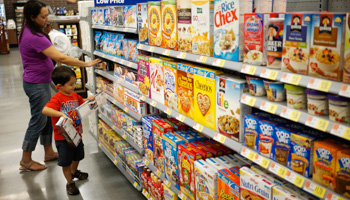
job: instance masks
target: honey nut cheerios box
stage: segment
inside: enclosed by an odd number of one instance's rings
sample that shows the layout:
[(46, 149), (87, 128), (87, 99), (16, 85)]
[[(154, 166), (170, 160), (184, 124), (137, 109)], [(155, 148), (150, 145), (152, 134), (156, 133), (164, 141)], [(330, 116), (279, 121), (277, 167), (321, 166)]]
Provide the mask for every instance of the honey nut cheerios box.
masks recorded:
[(125, 27), (130, 28), (137, 28), (137, 14), (136, 5), (133, 5), (129, 6), (124, 6), (124, 23)]
[(140, 56), (139, 54), (138, 59), (138, 74), (139, 88), (140, 94), (142, 94), (150, 98), (151, 98), (151, 94), (150, 75), (150, 68), (149, 57), (147, 56)]
[(148, 14), (148, 7), (147, 3), (138, 3), (137, 6), (137, 14), (138, 12), (137, 19), (137, 26), (139, 34), (139, 41), (141, 44), (145, 44), (148, 45), (148, 24), (147, 16)]
[(192, 0), (191, 8), (192, 22), (192, 28), (191, 26), (192, 34), (192, 53), (207, 56), (213, 56), (214, 31), (214, 0)]
[(335, 191), (343, 195), (343, 196), (350, 197), (350, 189), (349, 191), (350, 183), (350, 152), (349, 148), (347, 149), (340, 150), (337, 152), (336, 171), (336, 186)]
[(163, 60), (156, 58), (151, 57), (149, 58), (150, 64), (150, 76), (151, 94), (151, 98), (157, 101), (162, 104), (164, 104), (164, 79), (163, 64)]
[(176, 0), (164, 0), (166, 1), (161, 1), (162, 31), (162, 38), (163, 38), (162, 42), (161, 47), (169, 49), (176, 50), (178, 49), (177, 40), (177, 15)]
[(174, 110), (177, 110), (177, 83), (176, 85), (177, 79), (177, 63), (168, 61), (164, 61), (163, 63), (164, 79), (164, 99), (165, 105)]
[(148, 9), (149, 37), (149, 44), (153, 46), (161, 46), (162, 40), (162, 30), (161, 11), (160, 1), (154, 1), (152, 2), (148, 2)]
[(186, 52), (191, 53), (192, 51), (192, 24), (191, 18), (192, 20), (191, 9), (191, 1), (187, 0), (177, 0), (177, 14), (178, 20), (177, 18), (178, 24), (177, 30), (178, 38), (178, 50), (182, 52)]
[(222, 74), (222, 72), (218, 70), (209, 69), (205, 68), (195, 68), (194, 79), (194, 105), (195, 111), (194, 120), (199, 123), (214, 130), (216, 130), (215, 106), (216, 102), (216, 92), (215, 88), (216, 84), (216, 76)]
[(177, 68), (177, 88), (178, 104), (177, 102), (178, 108), (178, 112), (192, 119), (194, 119), (194, 71), (194, 65), (186, 64), (182, 63), (178, 63)]

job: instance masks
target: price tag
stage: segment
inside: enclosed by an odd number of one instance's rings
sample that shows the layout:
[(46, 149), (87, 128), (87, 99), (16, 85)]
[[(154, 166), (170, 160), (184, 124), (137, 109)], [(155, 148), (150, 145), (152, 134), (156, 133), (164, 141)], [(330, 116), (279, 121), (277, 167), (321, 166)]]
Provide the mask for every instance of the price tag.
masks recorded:
[(277, 170), (277, 175), (283, 178), (285, 177), (288, 170), (287, 169), (283, 167), (279, 167), (278, 172)]
[(301, 77), (300, 75), (296, 75), (287, 73), (283, 73), (281, 79), (281, 81), (287, 83), (295, 85), (299, 85), (299, 84)]
[(99, 145), (100, 149), (102, 147), (102, 143), (99, 143), (98, 147)]
[(337, 195), (333, 193), (329, 192), (328, 192), (325, 198), (325, 200), (346, 200), (344, 198), (340, 197)]
[(315, 195), (320, 198), (323, 198), (325, 194), (326, 190), (326, 189), (309, 181), (306, 181), (304, 188), (304, 190), (305, 190)]
[(302, 188), (302, 186), (305, 180), (306, 179), (300, 176), (296, 175), (295, 180), (294, 178), (293, 184), (299, 187), (300, 188)]
[(260, 106), (260, 109), (266, 111), (270, 113), (275, 114), (276, 111), (278, 106), (274, 104), (264, 101), (263, 101)]
[(150, 198), (150, 195), (147, 191), (146, 194), (146, 198)]
[(185, 118), (186, 117), (180, 114), (177, 114), (176, 119), (182, 122), (183, 122)]
[(115, 104), (117, 104), (117, 100), (113, 100), (113, 104), (117, 105)]
[(156, 168), (155, 172), (158, 177), (162, 176), (161, 175), (161, 172), (157, 169)]
[(146, 190), (144, 189), (143, 188), (142, 193), (145, 197), (146, 195)]
[(250, 151), (250, 150), (245, 147), (243, 147), (241, 153), (242, 156), (247, 157), (248, 157), (248, 155)]
[(186, 200), (187, 198), (186, 194), (185, 196), (180, 190), (178, 197), (182, 199), (180, 200)]
[(252, 151), (251, 150), (248, 154), (247, 158), (252, 161), (253, 161), (256, 154)]
[(142, 49), (143, 48), (143, 44), (138, 44), (138, 49)]
[(172, 110), (167, 107), (166, 107), (164, 111), (167, 115), (170, 115), (172, 111)]
[(149, 52), (153, 52), (154, 51), (154, 47), (150, 46), (148, 49)]
[(200, 124), (199, 123), (195, 123), (193, 127), (194, 129), (200, 132), (202, 132), (203, 128), (204, 127)]
[(300, 112), (284, 107), (282, 110), (282, 111), (280, 115), (280, 116), (293, 121), (297, 122), (301, 114)]
[(260, 76), (261, 77), (273, 80), (276, 80), (278, 73), (278, 71), (267, 69), (264, 68), (261, 73)]
[(102, 57), (105, 58), (107, 56), (104, 54), (102, 54)]
[(92, 25), (92, 28), (95, 28), (95, 25)]
[(186, 55), (186, 53), (180, 52), (177, 54), (177, 58), (184, 59)]
[(225, 60), (219, 59), (214, 59), (213, 64), (214, 66), (223, 67), (225, 63)]
[(119, 85), (121, 81), (120, 77), (118, 80), (117, 78), (117, 82)]
[(114, 124), (112, 128), (113, 129), (114, 129), (115, 131), (116, 127)]
[(123, 64), (125, 63), (125, 60), (122, 60), (122, 58), (120, 63)]
[(267, 169), (268, 165), (270, 161), (266, 159), (262, 156), (261, 156), (258, 154), (256, 154), (253, 161), (261, 166), (266, 169)]
[(329, 121), (324, 120), (320, 119), (319, 119), (316, 126), (316, 129), (320, 130), (324, 132), (325, 132), (329, 124)]
[(117, 30), (117, 27), (113, 27), (112, 30)]
[(135, 181), (133, 185), (134, 185), (135, 189), (138, 185), (139, 184)]
[(151, 100), (150, 104), (154, 107), (156, 106), (157, 102), (152, 100)]
[(145, 96), (141, 95), (141, 100), (143, 101), (147, 98)]
[(122, 138), (124, 138), (124, 141), (127, 137), (127, 136), (124, 132), (123, 130), (122, 134)]
[(198, 62), (202, 62), (205, 63), (207, 59), (207, 57), (205, 56), (198, 56), (196, 61)]
[(170, 188), (171, 184), (171, 182), (166, 179), (165, 178), (164, 182), (167, 187)]
[(118, 163), (117, 159), (116, 161), (115, 159), (114, 164), (117, 165)]
[(117, 60), (117, 58), (113, 58), (113, 62), (116, 62)]
[(108, 95), (106, 94), (105, 93), (105, 98), (108, 99)]
[(332, 83), (333, 82), (319, 79), (311, 78), (308, 83), (307, 87), (313, 89), (322, 91), (327, 92), (328, 92), (330, 87)]
[(253, 75), (255, 74), (256, 68), (256, 67), (249, 65), (243, 65), (243, 68), (242, 66), (241, 72), (246, 74)]
[(124, 107), (124, 111), (127, 112), (130, 110), (126, 107)]
[(144, 162), (147, 167), (149, 165), (149, 161), (146, 159), (145, 158), (145, 162)]
[(347, 127), (339, 124), (338, 123), (334, 123), (334, 124), (330, 132), (335, 135), (339, 137), (342, 137), (348, 140), (350, 140), (350, 128)]
[(170, 55), (170, 50), (165, 50), (167, 49), (163, 50), (162, 54), (168, 56)]
[(130, 67), (132, 67), (133, 63), (131, 62), (129, 62), (128, 65)]
[(224, 144), (226, 139), (226, 136), (222, 135), (218, 133), (215, 133), (214, 138), (213, 139), (220, 142), (220, 143)]
[(339, 92), (339, 95), (347, 97), (350, 97), (350, 86), (343, 84)]
[(247, 96), (245, 95), (243, 95), (241, 99), (241, 102), (252, 107), (254, 107), (256, 100), (256, 98)]
[(277, 174), (278, 170), (279, 170), (280, 166), (279, 166), (273, 162), (272, 162), (269, 168), (269, 172), (270, 171), (276, 174)]

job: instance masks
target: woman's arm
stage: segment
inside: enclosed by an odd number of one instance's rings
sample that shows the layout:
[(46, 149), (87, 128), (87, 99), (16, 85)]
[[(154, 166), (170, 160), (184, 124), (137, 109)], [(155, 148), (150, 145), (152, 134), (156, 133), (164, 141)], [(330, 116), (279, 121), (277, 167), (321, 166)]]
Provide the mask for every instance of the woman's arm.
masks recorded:
[(96, 59), (92, 61), (88, 62), (81, 61), (79, 60), (63, 54), (57, 50), (54, 46), (51, 45), (51, 46), (46, 49), (42, 51), (43, 54), (56, 61), (56, 62), (60, 62), (66, 64), (66, 65), (82, 67), (88, 67), (93, 66), (97, 64), (102, 61), (100, 59)]

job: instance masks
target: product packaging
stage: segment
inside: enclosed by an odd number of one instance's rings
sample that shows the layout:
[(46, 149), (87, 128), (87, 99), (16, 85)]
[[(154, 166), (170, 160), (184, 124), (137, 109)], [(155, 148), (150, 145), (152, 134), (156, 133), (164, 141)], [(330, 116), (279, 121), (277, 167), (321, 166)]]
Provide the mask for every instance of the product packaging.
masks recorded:
[(163, 63), (164, 71), (164, 99), (165, 105), (174, 110), (177, 110), (177, 83), (176, 85), (177, 79), (177, 63), (168, 61), (164, 61)]
[(177, 41), (177, 15), (176, 0), (163, 0), (165, 1), (161, 1), (162, 25), (162, 36), (163, 40), (162, 41), (161, 47), (170, 49), (175, 50), (179, 49), (178, 48)]
[(160, 2), (158, 1), (154, 1), (152, 2), (148, 2), (148, 11), (149, 31), (149, 44), (153, 46), (161, 46), (162, 40), (162, 28), (161, 13), (161, 9)]
[(145, 44), (148, 45), (148, 32), (149, 32), (148, 28), (147, 13), (148, 9), (147, 3), (138, 3), (137, 6), (137, 11), (138, 15), (137, 17), (138, 29), (139, 41), (141, 44)]
[(192, 51), (192, 23), (191, 18), (192, 20), (191, 9), (191, 1), (185, 0), (177, 0), (177, 14), (178, 19), (177, 20), (178, 24), (178, 28), (177, 32), (178, 36), (178, 50), (182, 52), (186, 52), (191, 53)]
[(156, 58), (151, 57), (149, 58), (150, 62), (150, 76), (151, 92), (151, 96), (153, 100), (155, 100), (164, 105), (164, 79), (163, 64), (163, 60)]
[(194, 66), (192, 65), (182, 63), (178, 63), (177, 68), (177, 86), (178, 104), (177, 102), (178, 108), (178, 112), (192, 119), (194, 119), (194, 73)]

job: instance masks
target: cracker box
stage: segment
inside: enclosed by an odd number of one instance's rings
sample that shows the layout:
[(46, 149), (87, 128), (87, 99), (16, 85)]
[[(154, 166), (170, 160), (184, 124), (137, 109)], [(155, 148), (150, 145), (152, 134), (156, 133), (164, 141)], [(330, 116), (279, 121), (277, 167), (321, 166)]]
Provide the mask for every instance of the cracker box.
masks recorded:
[(178, 49), (179, 51), (191, 53), (192, 51), (192, 23), (191, 18), (192, 20), (191, 9), (191, 1), (185, 0), (177, 0), (177, 14), (178, 20), (177, 18), (178, 24), (178, 28), (177, 32), (178, 36)]
[(164, 196), (164, 200), (178, 200), (178, 195), (172, 191), (164, 184), (163, 183)]
[(214, 5), (214, 57), (219, 58), (226, 59), (234, 61), (241, 61), (240, 46), (240, 38), (240, 26), (239, 22), (240, 14), (240, 2), (236, 0), (232, 0), (228, 1), (224, 0), (215, 0)]
[(332, 189), (337, 187), (336, 180), (336, 175), (337, 155), (337, 151), (341, 150), (343, 147), (342, 145), (330, 139), (326, 139), (326, 140), (319, 141), (315, 141), (314, 144), (314, 148), (313, 152), (314, 152), (313, 164), (314, 168), (313, 172), (313, 176), (312, 180), (328, 188)]
[(277, 126), (275, 129), (275, 151), (274, 149), (275, 154), (271, 157), (273, 160), (279, 162), (277, 163), (287, 166), (291, 164), (288, 164), (288, 160), (290, 160), (291, 144), (291, 135), (292, 131), (288, 128), (281, 126)]
[(147, 114), (146, 103), (140, 100), (140, 95), (126, 88), (125, 89), (125, 94), (124, 98), (125, 106), (129, 108), (131, 110), (138, 114), (142, 115)]
[(162, 104), (164, 104), (164, 80), (163, 65), (163, 61), (160, 59), (151, 57), (149, 58), (150, 62), (150, 74), (151, 94), (151, 98), (155, 100)]
[[(241, 117), (241, 106), (240, 102), (241, 96), (244, 90), (246, 82), (245, 80), (236, 79), (231, 77), (222, 75), (216, 77), (216, 131), (217, 131), (226, 136), (239, 142), (240, 125)], [(246, 112), (249, 113), (248, 109)]]
[(176, 85), (177, 79), (177, 63), (168, 61), (164, 61), (163, 63), (164, 77), (164, 99), (165, 105), (174, 110), (177, 110), (177, 92), (176, 94), (177, 88), (177, 83)]
[(151, 98), (151, 94), (150, 79), (150, 68), (149, 57), (147, 56), (140, 56), (139, 54), (138, 59), (138, 74), (139, 88), (140, 94), (142, 94), (150, 98)]
[(165, 177), (167, 180), (171, 180), (176, 184), (175, 187), (179, 189), (179, 183), (180, 185), (179, 178), (179, 170), (178, 165), (179, 167), (178, 154), (178, 145), (187, 142), (176, 135), (172, 133), (166, 133), (162, 135), (163, 147), (164, 163), (165, 171)]
[(221, 74), (221, 71), (204, 68), (196, 68), (194, 75), (194, 100), (195, 104), (194, 105), (195, 111), (194, 120), (199, 123), (211, 129), (216, 130), (215, 106), (216, 100), (215, 98), (216, 94), (215, 86), (216, 76)]
[(142, 118), (142, 124), (144, 137), (145, 155), (149, 162), (153, 164), (154, 162), (154, 155), (153, 134), (153, 130), (152, 121), (154, 120), (161, 119), (161, 117), (157, 116), (147, 116)]
[(167, 119), (163, 119), (173, 126), (175, 131), (184, 131), (189, 129), (189, 127), (185, 124), (182, 122), (181, 122), (174, 118), (165, 118)]
[(195, 180), (194, 165), (194, 161), (199, 160), (203, 158), (203, 155), (199, 152), (198, 152), (193, 148), (186, 144), (180, 144), (178, 148), (179, 171), (180, 179), (180, 191), (186, 195), (190, 199), (194, 200), (196, 199), (195, 192)]
[(174, 131), (174, 128), (168, 123), (162, 119), (158, 119), (160, 120), (153, 120), (152, 123), (153, 129), (153, 133), (154, 141), (153, 139), (154, 153), (154, 161), (156, 168), (157, 168), (163, 173), (164, 173), (163, 156), (163, 148), (162, 135), (165, 133)]
[(333, 80), (340, 81), (342, 77), (343, 67), (344, 53), (345, 26), (346, 22), (345, 20), (346, 14), (341, 14), (323, 13), (321, 14), (313, 14), (312, 17), (311, 40), (310, 53), (310, 60), (308, 74), (312, 76), (324, 78)]
[(345, 51), (344, 58), (344, 63), (343, 68), (344, 66), (343, 73), (343, 77), (342, 79), (344, 83), (350, 83), (350, 13), (347, 13), (347, 15), (345, 25), (345, 32), (344, 49), (344, 53)]
[(350, 195), (350, 188), (349, 190), (350, 184), (350, 150), (348, 149), (345, 149), (337, 151), (336, 162), (336, 186), (335, 191), (345, 196), (349, 197)]
[(241, 169), (240, 167), (240, 192), (241, 200), (250, 199), (272, 200), (272, 188), (276, 185), (271, 182), (270, 181), (265, 179), (250, 169), (246, 167), (242, 167)]
[(194, 66), (192, 65), (185, 64), (181, 63), (178, 63), (177, 68), (177, 82), (178, 108), (178, 112), (192, 119), (194, 119), (194, 73), (193, 75), (194, 70)]
[(192, 22), (192, 28), (191, 26), (192, 34), (192, 53), (207, 56), (213, 56), (214, 31), (214, 0), (192, 0), (191, 8)]
[(137, 29), (137, 16), (136, 5), (132, 5), (130, 6), (124, 6), (124, 23), (125, 27), (129, 28), (133, 28)]
[(217, 182), (217, 178), (218, 174), (217, 170), (209, 165), (203, 160), (198, 160), (194, 162), (195, 177), (196, 189), (196, 195), (197, 199), (217, 200), (217, 187), (218, 186)]
[(313, 147), (314, 138), (308, 135), (299, 133), (292, 133), (291, 136), (291, 155), (288, 162), (288, 167), (294, 171), (295, 172), (306, 177), (310, 177), (312, 175), (313, 163), (313, 151), (312, 147)]
[(243, 141), (243, 145), (244, 145), (253, 150), (258, 151), (259, 147), (258, 149), (259, 137), (258, 138), (259, 129), (259, 125), (260, 117), (254, 114), (248, 114), (244, 115), (244, 126)]
[(284, 29), (283, 42), (282, 59), (282, 63), (281, 70), (283, 71), (301, 74), (308, 75), (309, 56), (311, 39), (312, 19), (312, 14), (304, 13), (285, 13)]
[(218, 200), (225, 200), (229, 199), (234, 200), (239, 200), (240, 194), (240, 180), (239, 173), (234, 171), (226, 170), (223, 169), (218, 171), (218, 196)]
[(139, 43), (148, 45), (148, 28), (147, 13), (148, 9), (147, 3), (138, 3), (137, 6), (137, 14), (138, 12), (137, 19), (137, 24), (139, 39)]
[(161, 11), (161, 5), (159, 1), (155, 1), (151, 2), (148, 2), (148, 6), (149, 34), (149, 44), (155, 46), (161, 46), (162, 40), (162, 30)]
[(162, 25), (162, 36), (163, 40), (162, 41), (161, 47), (170, 49), (175, 50), (179, 49), (178, 48), (177, 43), (177, 15), (176, 0), (164, 0), (166, 1), (161, 1)]

